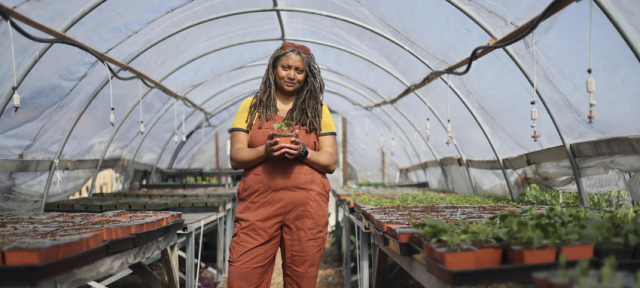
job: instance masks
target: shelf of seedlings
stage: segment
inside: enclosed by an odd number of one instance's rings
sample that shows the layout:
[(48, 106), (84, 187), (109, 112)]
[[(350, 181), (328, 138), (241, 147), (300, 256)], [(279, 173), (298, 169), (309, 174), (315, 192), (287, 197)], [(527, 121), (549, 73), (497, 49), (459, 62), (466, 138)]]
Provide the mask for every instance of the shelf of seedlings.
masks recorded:
[[(11, 287), (32, 285), (71, 272), (106, 258), (124, 253), (133, 249), (151, 244), (166, 236), (174, 236), (165, 246), (175, 244), (175, 232), (181, 229), (184, 221), (180, 212), (162, 211), (112, 211), (104, 213), (0, 213), (0, 280), (0, 286), (7, 286)], [(73, 278), (78, 278), (77, 273)]]
[(197, 189), (175, 189), (153, 190), (142, 190), (113, 193), (97, 193), (90, 197), (50, 202), (45, 204), (45, 211), (52, 212), (101, 212), (117, 210), (121, 210), (138, 211), (143, 210), (166, 211), (175, 211), (187, 213), (221, 212), (225, 210), (225, 206), (232, 201), (236, 194), (234, 190), (210, 188), (201, 188)]
[[(337, 199), (341, 196), (344, 205), (349, 205), (352, 218), (362, 222), (363, 230), (371, 233), (373, 244), (393, 252), (397, 263), (419, 263), (423, 268), (415, 269), (414, 264), (407, 264), (411, 269), (405, 269), (422, 283), (442, 283), (433, 287), (474, 286), (502, 283), (518, 285), (528, 285), (534, 282), (535, 273), (548, 276), (550, 272), (558, 267), (558, 259), (562, 259), (562, 266), (566, 268), (577, 266), (580, 260), (587, 268), (605, 267), (605, 258), (613, 255), (622, 276), (616, 276), (628, 282), (630, 273), (639, 273), (640, 265), (640, 211), (625, 206), (615, 211), (586, 209), (579, 207), (566, 207), (534, 205), (517, 205), (523, 201), (514, 201), (491, 195), (476, 195), (439, 193), (420, 190), (384, 189), (378, 188), (365, 191), (358, 189), (338, 189), (334, 192)], [(546, 278), (548, 284), (559, 273)], [(542, 287), (573, 287), (569, 286), (537, 286)], [(575, 271), (574, 275), (586, 275)]]

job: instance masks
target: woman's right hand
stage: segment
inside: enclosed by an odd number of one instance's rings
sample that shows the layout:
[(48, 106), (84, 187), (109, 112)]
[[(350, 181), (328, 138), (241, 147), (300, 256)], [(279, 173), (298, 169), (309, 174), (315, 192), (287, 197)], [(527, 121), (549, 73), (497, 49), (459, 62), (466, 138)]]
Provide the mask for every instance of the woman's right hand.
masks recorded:
[(269, 133), (267, 141), (265, 147), (265, 155), (266, 155), (268, 159), (277, 158), (282, 158), (286, 150), (283, 144), (279, 144), (279, 139), (274, 139), (273, 135), (273, 131)]

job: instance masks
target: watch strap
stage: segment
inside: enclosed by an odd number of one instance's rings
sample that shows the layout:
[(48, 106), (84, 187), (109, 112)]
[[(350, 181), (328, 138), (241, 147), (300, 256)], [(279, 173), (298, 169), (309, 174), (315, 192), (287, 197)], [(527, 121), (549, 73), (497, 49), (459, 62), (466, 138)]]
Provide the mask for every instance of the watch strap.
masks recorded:
[(302, 143), (301, 142), (302, 147), (301, 151), (298, 155), (297, 158), (301, 160), (306, 159), (308, 156), (309, 152), (306, 146)]

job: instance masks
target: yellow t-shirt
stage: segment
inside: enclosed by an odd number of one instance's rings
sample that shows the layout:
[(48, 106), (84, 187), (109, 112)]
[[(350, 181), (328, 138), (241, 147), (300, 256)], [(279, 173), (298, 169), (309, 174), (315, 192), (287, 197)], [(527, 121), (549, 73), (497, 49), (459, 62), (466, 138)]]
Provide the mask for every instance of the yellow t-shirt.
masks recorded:
[[(235, 116), (230, 132), (237, 131), (245, 132), (246, 133), (250, 133), (250, 130), (247, 129), (247, 118), (250, 108), (253, 97), (251, 97), (244, 100), (241, 104)], [(324, 103), (322, 109), (321, 126), (321, 130), (318, 134), (319, 137), (326, 136), (336, 136), (336, 131), (332, 117), (328, 108)]]

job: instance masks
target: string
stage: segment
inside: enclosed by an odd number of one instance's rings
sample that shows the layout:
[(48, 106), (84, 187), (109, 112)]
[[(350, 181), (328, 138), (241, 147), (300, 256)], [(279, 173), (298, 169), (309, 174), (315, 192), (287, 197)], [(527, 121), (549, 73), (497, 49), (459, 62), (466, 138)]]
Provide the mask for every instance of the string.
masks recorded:
[(111, 73), (108, 66), (106, 62), (102, 62), (107, 70), (109, 83), (110, 91), (110, 104), (111, 106), (110, 123), (113, 127), (115, 123), (114, 109), (113, 102), (113, 93), (112, 86)]
[(174, 98), (174, 142), (178, 143), (177, 125), (177, 99)]
[(589, 66), (590, 71), (592, 67), (593, 43), (593, 0), (590, 0), (590, 40), (589, 65)]
[(184, 109), (182, 112), (182, 128), (183, 136), (182, 141), (185, 142), (186, 142), (186, 138), (185, 125), (185, 118)]
[(589, 67), (587, 71), (589, 75), (587, 82), (587, 91), (589, 94), (589, 106), (590, 106), (588, 118), (590, 124), (593, 123), (593, 119), (596, 119), (593, 113), (593, 109), (596, 105), (596, 101), (594, 99), (593, 95), (595, 91), (595, 81), (592, 77), (593, 52), (593, 0), (589, 0), (590, 8), (590, 28), (589, 43)]
[(140, 122), (141, 124), (140, 129), (142, 135), (144, 132), (143, 112), (142, 107), (143, 104), (142, 99), (141, 82), (139, 79), (139, 97), (140, 115)]
[(17, 83), (16, 74), (15, 59), (14, 44), (13, 40), (12, 33), (11, 21), (7, 20), (9, 30), (11, 46), (12, 57), (13, 69), (14, 87), (16, 87), (15, 89), (17, 89)]
[(450, 85), (449, 74), (447, 74), (447, 118), (449, 123), (450, 121), (450, 102), (449, 98), (450, 90)]
[(534, 108), (535, 106), (536, 95), (537, 87), (537, 83), (536, 64), (536, 50), (535, 41), (534, 32), (532, 32), (532, 37), (533, 57), (533, 99), (534, 103), (533, 101)]

